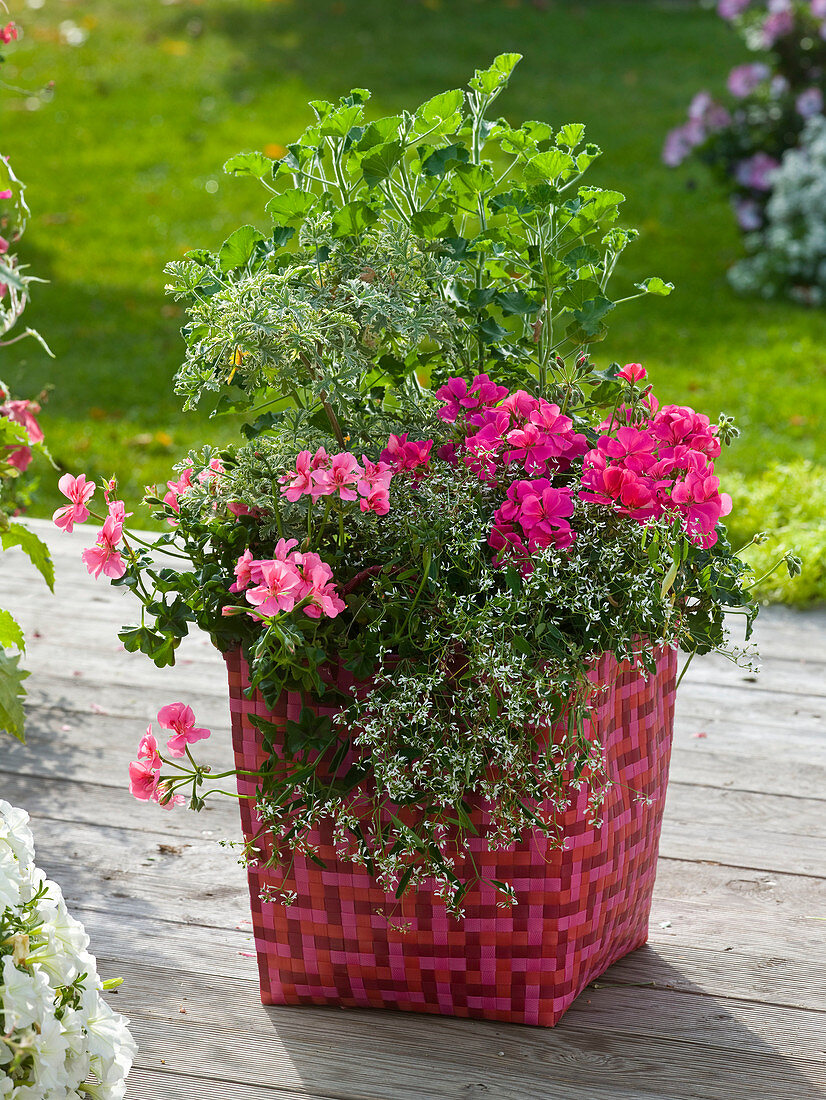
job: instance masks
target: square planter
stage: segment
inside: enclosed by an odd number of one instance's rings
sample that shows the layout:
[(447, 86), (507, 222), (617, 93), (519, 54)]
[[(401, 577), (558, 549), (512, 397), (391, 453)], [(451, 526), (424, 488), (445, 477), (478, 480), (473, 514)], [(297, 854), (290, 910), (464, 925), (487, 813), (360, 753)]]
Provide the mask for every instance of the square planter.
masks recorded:
[[(676, 650), (659, 650), (656, 673), (647, 677), (608, 654), (601, 657), (592, 674), (612, 686), (598, 701), (590, 733), (603, 741), (614, 784), (606, 796), (600, 828), (587, 824), (585, 792), (573, 792), (572, 806), (563, 819), (568, 840), (565, 850), (555, 849), (539, 831), (507, 851), (488, 852), (483, 839), (470, 837), (472, 855), (487, 877), (511, 882), (519, 902), (510, 910), (497, 907), (494, 889), (476, 884), (465, 897), (465, 920), (452, 919), (426, 889), (419, 889), (399, 900), (379, 887), (364, 869), (336, 857), (329, 826), (313, 835), (326, 870), (297, 855), (286, 885), (298, 895), (292, 906), (260, 900), (261, 892), (282, 879), (257, 863), (247, 869), (263, 1002), (388, 1008), (552, 1027), (584, 988), (614, 962), (646, 941), (669, 763), (673, 724)], [(297, 694), (284, 693), (275, 712), (269, 711), (258, 694), (246, 699), (247, 669), (239, 650), (227, 654), (234, 751), (238, 769), (255, 770), (265, 759), (259, 730), (248, 720), (251, 713), (279, 724), (298, 719), (302, 702)], [(240, 801), (243, 834), (250, 840), (261, 828), (252, 799)], [(256, 781), (239, 775), (239, 794), (253, 794)], [(267, 856), (266, 838), (256, 845)]]

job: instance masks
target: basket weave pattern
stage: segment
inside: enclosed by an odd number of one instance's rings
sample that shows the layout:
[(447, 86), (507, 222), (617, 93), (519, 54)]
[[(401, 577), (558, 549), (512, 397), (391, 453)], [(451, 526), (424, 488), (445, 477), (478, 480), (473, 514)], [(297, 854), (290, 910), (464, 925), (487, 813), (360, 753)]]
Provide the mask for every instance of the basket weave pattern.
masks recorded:
[[(676, 651), (660, 650), (656, 674), (647, 678), (604, 654), (592, 674), (613, 687), (600, 698), (592, 730), (606, 746), (610, 774), (617, 781), (606, 797), (600, 829), (586, 823), (586, 792), (577, 792), (564, 820), (568, 843), (565, 850), (553, 849), (539, 832), (511, 850), (488, 852), (483, 838), (470, 838), (471, 850), (484, 876), (513, 883), (519, 902), (512, 910), (498, 908), (493, 888), (476, 884), (464, 900), (465, 920), (452, 919), (426, 889), (416, 890), (399, 901), (382, 890), (363, 868), (337, 858), (329, 832), (313, 835), (326, 870), (298, 855), (286, 884), (298, 897), (290, 907), (258, 898), (265, 886), (281, 884), (281, 875), (254, 864), (248, 872), (263, 1003), (377, 1007), (552, 1026), (586, 986), (614, 962), (646, 941), (670, 753), (673, 722)], [(258, 696), (246, 699), (247, 669), (239, 650), (226, 655), (236, 767), (252, 771), (264, 761), (260, 733), (247, 716), (257, 714), (277, 724), (299, 719), (301, 699), (286, 691), (272, 713)], [(244, 837), (254, 837), (260, 827), (252, 799), (240, 800)], [(239, 794), (254, 794), (255, 780), (239, 775)]]

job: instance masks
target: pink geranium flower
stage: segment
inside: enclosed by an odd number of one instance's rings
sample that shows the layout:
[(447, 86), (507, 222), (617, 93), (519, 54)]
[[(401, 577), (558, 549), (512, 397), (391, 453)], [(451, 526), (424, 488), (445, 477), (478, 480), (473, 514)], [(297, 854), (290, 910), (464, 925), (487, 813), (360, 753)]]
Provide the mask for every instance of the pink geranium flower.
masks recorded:
[(155, 797), (159, 780), (159, 770), (152, 766), (150, 761), (136, 761), (129, 764), (130, 793), (138, 800), (149, 801)]
[(147, 728), (146, 733), (139, 743), (137, 756), (139, 761), (146, 760), (153, 769), (160, 769), (162, 763), (156, 740), (152, 732), (151, 723)]
[(286, 561), (272, 560), (259, 563), (260, 584), (246, 592), (246, 599), (257, 608), (259, 614), (266, 617), (277, 614), (281, 611), (290, 612), (300, 598), (300, 577), (296, 568)]
[(185, 756), (185, 750), (187, 745), (209, 737), (211, 730), (204, 728), (196, 728), (194, 714), (191, 708), (180, 702), (176, 702), (163, 707), (157, 714), (157, 721), (162, 728), (173, 731), (173, 735), (168, 739), (167, 748), (171, 756), (180, 757)]
[(716, 526), (720, 518), (730, 513), (732, 506), (730, 495), (719, 493), (719, 479), (708, 471), (689, 470), (684, 480), (676, 483), (671, 492), (671, 498), (686, 518), (686, 529), (690, 538), (707, 548), (713, 545), (717, 541)]
[(337, 494), (342, 500), (351, 501), (358, 499), (357, 485), (362, 475), (363, 471), (354, 455), (348, 452), (342, 452), (331, 457), (329, 467), (314, 470), (311, 475), (312, 483), (311, 493), (314, 499), (318, 497)]
[(215, 482), (225, 474), (225, 469), (220, 459), (216, 458), (212, 458), (207, 467), (198, 474), (198, 480), (200, 484)]
[[(14, 22), (8, 22), (0, 31), (0, 40), (5, 44), (9, 44), (12, 40), (16, 40), (18, 37), (18, 29)], [(11, 197), (11, 191), (8, 194), (0, 193), (0, 197)]]
[(87, 482), (85, 475), (81, 473), (77, 478), (67, 472), (59, 479), (58, 486), (62, 494), (68, 498), (71, 503), (55, 511), (52, 518), (55, 525), (69, 533), (73, 531), (74, 523), (84, 523), (89, 517), (87, 503), (94, 493), (97, 485), (93, 482)]
[[(180, 478), (176, 481), (167, 481), (168, 491), (163, 498), (165, 503), (176, 513), (180, 512), (179, 497), (184, 494), (190, 489), (192, 484), (191, 479), (193, 472), (193, 467), (188, 467), (181, 474)], [(170, 524), (175, 525), (175, 521), (170, 519)]]
[(122, 524), (109, 515), (104, 522), (103, 527), (99, 533), (95, 548), (84, 550), (81, 556), (90, 574), (98, 578), (102, 572), (105, 576), (115, 579), (120, 578), (126, 572), (126, 565), (116, 548), (122, 536)]
[(647, 377), (647, 372), (641, 364), (636, 363), (626, 364), (618, 373), (618, 377), (630, 382), (635, 383), (642, 381)]
[(358, 492), (364, 496), (368, 496), (377, 488), (388, 489), (393, 475), (392, 467), (384, 461), (373, 462), (362, 455), (363, 470), (357, 485)]
[(32, 443), (42, 442), (44, 435), (35, 417), (42, 409), (37, 402), (25, 400), (7, 400), (0, 408), (0, 414), (19, 424), (24, 428)]
[(387, 514), (390, 510), (389, 491), (381, 486), (377, 485), (367, 494), (362, 497), (359, 504), (361, 512), (372, 512), (379, 516)]
[(313, 489), (312, 470), (312, 459), (309, 450), (304, 450), (297, 455), (295, 470), (291, 471), (281, 479), (282, 486), (281, 491), (287, 500), (294, 503), (303, 495), (311, 493)]
[(390, 465), (394, 471), (414, 470), (428, 465), (433, 441), (431, 440), (416, 442), (408, 441), (407, 432), (402, 435), (391, 435), (388, 440), (388, 444), (380, 456), (380, 460)]

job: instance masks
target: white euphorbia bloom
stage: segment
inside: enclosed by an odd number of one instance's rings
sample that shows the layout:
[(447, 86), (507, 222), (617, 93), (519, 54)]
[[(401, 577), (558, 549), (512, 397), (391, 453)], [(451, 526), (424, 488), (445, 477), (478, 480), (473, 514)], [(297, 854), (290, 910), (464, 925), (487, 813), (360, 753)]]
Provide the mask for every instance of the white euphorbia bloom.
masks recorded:
[(103, 990), (95, 958), (88, 951), (89, 939), (81, 923), (68, 913), (61, 890), (34, 865), (34, 847), (26, 813), (0, 799), (0, 1100), (122, 1100), (136, 1049), (126, 1018), (112, 1010), (102, 997)]

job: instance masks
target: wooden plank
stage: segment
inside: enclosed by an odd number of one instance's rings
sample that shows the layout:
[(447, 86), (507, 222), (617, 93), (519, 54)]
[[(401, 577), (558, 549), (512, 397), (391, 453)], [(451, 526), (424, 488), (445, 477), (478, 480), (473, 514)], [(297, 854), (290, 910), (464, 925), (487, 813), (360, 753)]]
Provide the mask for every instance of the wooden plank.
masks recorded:
[(234, 1080), (306, 1089), (309, 1096), (367, 1097), (420, 1100), (425, 1079), (428, 1097), (462, 1097), (483, 1086), (491, 1095), (521, 1098), (543, 1095), (549, 1081), (579, 1097), (622, 1096), (624, 1086), (661, 1098), (732, 1098), (758, 1095), (789, 1100), (815, 1100), (826, 1080), (819, 1057), (795, 1051), (800, 1033), (814, 1035), (811, 1013), (762, 1014), (759, 1006), (673, 994), (659, 998), (624, 990), (590, 991), (555, 1029), (537, 1029), (447, 1018), (437, 1019), (399, 1013), (255, 1007), (231, 982), (217, 983), (179, 973), (173, 990), (152, 980), (138, 967), (129, 976), (129, 999), (123, 1001), (146, 1060), (163, 1056), (174, 1071), (183, 1071), (197, 1059), (201, 1073), (208, 1069)]
[[(761, 1006), (726, 997), (705, 998), (678, 991), (646, 990), (644, 998), (630, 987), (595, 982), (568, 1010), (566, 1030), (590, 1031), (644, 1039), (666, 1038), (694, 1042), (719, 1050), (760, 1053), (769, 1042), (781, 1056), (792, 1055), (816, 1064), (822, 1052), (822, 1028), (826, 1020), (822, 1013), (771, 1005)], [(257, 991), (253, 984), (179, 968), (172, 973), (146, 959), (122, 962), (124, 985), (117, 1004), (122, 1011), (165, 1017), (186, 1016), (185, 1024), (208, 1023), (218, 1018), (226, 1029), (246, 1029), (252, 1035), (270, 1030), (269, 1020), (278, 1015), (284, 1019), (278, 1035), (303, 1029), (305, 1012), (323, 1025), (330, 1016), (309, 1006), (291, 1007), (289, 1011), (273, 1012), (251, 998)], [(540, 1046), (542, 1031), (521, 1027), (523, 1043)], [(416, 1014), (393, 1014), (422, 1023), (422, 1030), (436, 1031), (437, 1020), (423, 1020)], [(449, 1057), (452, 1047), (441, 1035), (441, 1053)], [(153, 991), (163, 987), (166, 994), (156, 998)], [(357, 1014), (354, 1010), (337, 1016)]]
[[(614, 964), (599, 980), (599, 985), (616, 985), (728, 997), (755, 1003), (823, 1011), (826, 1007), (826, 966), (818, 966), (818, 960), (826, 961), (822, 940), (812, 924), (793, 919), (758, 924), (758, 932), (748, 925), (746, 908), (715, 913), (718, 922), (727, 921), (729, 926), (716, 932), (701, 912), (676, 912), (672, 906), (667, 909), (675, 917), (664, 930), (653, 919), (649, 944)], [(116, 918), (109, 914), (81, 908), (79, 912), (91, 937), (94, 951), (109, 972), (115, 972), (122, 961), (143, 957), (138, 945), (152, 942), (152, 963), (248, 983), (251, 996), (257, 996), (258, 980), (250, 920), (242, 918), (234, 929), (218, 929), (162, 923), (138, 917)]]
[(822, 765), (814, 762), (805, 748), (792, 747), (788, 755), (784, 747), (781, 758), (766, 744), (756, 747), (763, 752), (743, 753), (743, 745), (721, 744), (719, 738), (697, 739), (681, 730), (675, 737), (671, 761), (671, 781), (693, 786), (708, 786), (762, 793), (826, 800), (826, 744), (818, 755), (824, 758)]
[(239, 1083), (222, 1079), (209, 1079), (192, 1072), (198, 1066), (190, 1067), (189, 1072), (174, 1074), (164, 1071), (162, 1067), (163, 1059), (158, 1059), (158, 1070), (149, 1070), (139, 1064), (134, 1067), (129, 1077), (127, 1095), (130, 1100), (307, 1100), (307, 1091), (298, 1092), (276, 1086), (271, 1087)]

